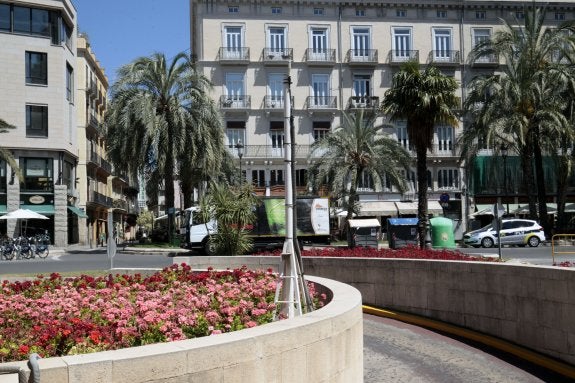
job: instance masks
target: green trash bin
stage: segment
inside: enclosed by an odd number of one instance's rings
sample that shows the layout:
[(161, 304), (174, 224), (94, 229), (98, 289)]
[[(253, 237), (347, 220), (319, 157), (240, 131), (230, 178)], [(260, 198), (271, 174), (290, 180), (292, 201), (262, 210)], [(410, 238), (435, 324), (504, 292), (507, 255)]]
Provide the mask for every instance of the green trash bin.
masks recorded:
[(452, 220), (444, 217), (436, 217), (430, 219), (430, 223), (431, 239), (432, 248), (456, 248), (454, 239), (453, 222)]

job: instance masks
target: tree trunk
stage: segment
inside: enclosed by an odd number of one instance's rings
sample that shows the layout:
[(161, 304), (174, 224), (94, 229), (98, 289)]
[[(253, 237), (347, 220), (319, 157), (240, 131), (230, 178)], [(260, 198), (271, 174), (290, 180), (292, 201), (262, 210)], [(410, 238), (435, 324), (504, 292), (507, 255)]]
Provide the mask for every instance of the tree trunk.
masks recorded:
[(361, 168), (352, 175), (352, 177), (349, 196), (347, 210), (347, 216), (346, 220), (347, 230), (347, 237), (348, 247), (351, 248), (355, 247), (349, 222), (353, 217), (353, 207), (355, 203), (357, 196), (357, 184), (359, 179), (359, 175), (361, 172)]
[(522, 166), (524, 177), (525, 190), (528, 198), (529, 210), (529, 218), (537, 220), (537, 207), (536, 209), (537, 199), (535, 193), (534, 195), (535, 186), (533, 170), (533, 166), (532, 145), (529, 144), (530, 138), (527, 138), (528, 143), (522, 148), (521, 153)]
[(421, 145), (416, 148), (417, 152), (417, 176), (418, 198), (418, 229), (419, 245), (421, 249), (425, 248), (427, 229), (427, 161), (427, 146)]
[(546, 203), (547, 199), (545, 178), (543, 167), (543, 161), (541, 152), (541, 148), (539, 144), (539, 127), (536, 126), (533, 133), (534, 135), (533, 144), (535, 168), (536, 176), (537, 192), (539, 204), (538, 205), (539, 222), (543, 228), (548, 237), (551, 233), (551, 226), (549, 222)]
[(557, 195), (557, 223), (554, 232), (559, 233), (563, 232), (566, 226), (565, 208), (566, 204), (569, 177), (572, 167), (572, 158), (568, 155), (561, 155), (556, 161), (557, 177), (556, 181)]
[[(168, 115), (167, 118), (168, 123), (167, 125), (168, 133), (167, 131), (168, 151), (164, 154), (166, 155), (164, 179), (165, 201), (166, 209), (173, 208), (175, 200), (174, 179), (175, 162), (174, 157), (174, 139), (173, 128)], [(172, 241), (172, 234), (174, 230), (175, 220), (174, 214), (168, 214), (168, 239), (170, 244)]]

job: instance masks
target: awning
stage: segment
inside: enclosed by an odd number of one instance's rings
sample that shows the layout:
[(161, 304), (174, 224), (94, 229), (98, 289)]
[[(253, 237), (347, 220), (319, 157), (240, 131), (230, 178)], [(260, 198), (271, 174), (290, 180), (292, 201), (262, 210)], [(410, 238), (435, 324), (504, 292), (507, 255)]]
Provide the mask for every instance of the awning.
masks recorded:
[(401, 214), (417, 214), (418, 210), (417, 202), (395, 202), (395, 204), (400, 215)]
[(27, 209), (45, 215), (54, 215), (55, 213), (54, 205), (36, 205), (30, 204), (28, 205), (20, 205), (21, 210), (22, 209)]
[(378, 220), (374, 218), (370, 218), (372, 219), (353, 219), (349, 220), (349, 225), (351, 228), (364, 227), (379, 227), (381, 226)]
[(80, 218), (88, 218), (88, 215), (82, 210), (75, 206), (67, 206), (70, 211), (75, 214)]
[[(525, 204), (520, 207), (516, 207), (516, 208), (512, 210), (511, 205), (509, 211), (514, 213), (515, 214), (528, 214), (529, 212), (529, 204)], [(556, 213), (557, 209), (557, 204), (555, 203), (547, 203), (547, 210), (548, 214), (552, 214)], [(505, 207), (505, 204), (502, 205)]]
[(0, 205), (0, 214), (6, 214), (7, 212), (7, 205)]
[(391, 201), (359, 201), (360, 211), (360, 216), (397, 216), (397, 209), (395, 203)]
[(428, 200), (428, 204), (427, 208), (428, 210), (428, 214), (432, 214), (436, 216), (439, 215), (443, 214), (443, 209), (439, 202), (440, 201), (432, 200)]

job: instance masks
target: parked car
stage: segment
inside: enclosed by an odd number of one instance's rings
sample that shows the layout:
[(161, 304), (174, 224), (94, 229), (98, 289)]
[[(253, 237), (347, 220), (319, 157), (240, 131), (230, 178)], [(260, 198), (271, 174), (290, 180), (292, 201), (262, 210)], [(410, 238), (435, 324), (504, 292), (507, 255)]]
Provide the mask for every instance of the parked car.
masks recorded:
[[(542, 227), (536, 221), (524, 219), (503, 219), (501, 229), (501, 245), (512, 245), (536, 247), (541, 243), (545, 241), (545, 235)], [(466, 246), (490, 248), (498, 243), (498, 231), (494, 229), (492, 223), (480, 229), (469, 232), (464, 234), (463, 239)]]

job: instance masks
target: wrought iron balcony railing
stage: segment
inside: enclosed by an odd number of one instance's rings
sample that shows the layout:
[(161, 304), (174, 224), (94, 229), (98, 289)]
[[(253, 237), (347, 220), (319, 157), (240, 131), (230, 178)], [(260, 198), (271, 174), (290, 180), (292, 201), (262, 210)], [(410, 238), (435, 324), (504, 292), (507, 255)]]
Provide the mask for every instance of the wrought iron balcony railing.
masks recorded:
[(355, 63), (358, 64), (372, 64), (374, 65), (378, 63), (378, 51), (375, 49), (350, 49), (347, 54), (347, 62), (351, 64)]
[(337, 96), (309, 96), (306, 100), (306, 108), (309, 110), (328, 110), (337, 109)]
[(225, 109), (249, 109), (251, 106), (251, 97), (248, 95), (221, 95), (220, 98), (220, 108)]
[(232, 63), (236, 64), (243, 63), (247, 64), (250, 60), (250, 51), (248, 47), (220, 47), (218, 54), (218, 60), (222, 63)]
[(305, 61), (309, 64), (328, 64), (333, 65), (336, 61), (336, 49), (327, 49), (307, 48), (305, 55)]
[(456, 65), (461, 63), (460, 56), (460, 52), (457, 50), (432, 50), (429, 55), (429, 61), (436, 64), (449, 65)]
[(394, 49), (389, 51), (388, 56), (388, 60), (389, 64), (397, 64), (399, 65), (408, 61), (414, 61), (419, 62), (419, 50)]

